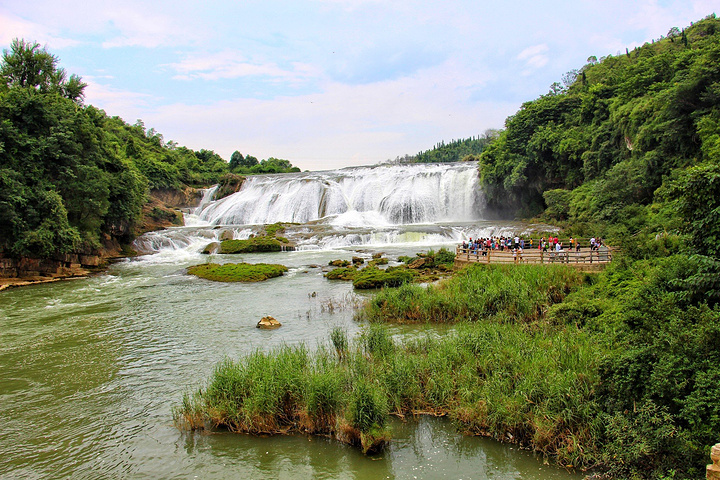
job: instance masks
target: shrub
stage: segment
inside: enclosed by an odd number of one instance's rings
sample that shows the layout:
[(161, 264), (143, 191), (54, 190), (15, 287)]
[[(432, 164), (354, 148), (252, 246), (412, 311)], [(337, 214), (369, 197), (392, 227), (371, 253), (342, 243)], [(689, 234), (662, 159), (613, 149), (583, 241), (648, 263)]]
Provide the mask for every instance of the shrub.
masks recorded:
[(387, 287), (396, 287), (408, 282), (411, 282), (414, 276), (413, 273), (405, 269), (395, 269), (389, 268), (386, 270), (382, 270), (375, 267), (366, 267), (356, 273), (353, 279), (353, 287), (359, 289), (369, 289)]

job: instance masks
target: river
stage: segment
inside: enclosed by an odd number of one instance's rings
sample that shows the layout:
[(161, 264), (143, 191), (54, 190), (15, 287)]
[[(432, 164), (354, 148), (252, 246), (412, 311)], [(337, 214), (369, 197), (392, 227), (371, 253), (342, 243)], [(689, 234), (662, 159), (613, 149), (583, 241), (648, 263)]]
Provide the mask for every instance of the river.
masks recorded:
[[(223, 433), (186, 433), (174, 428), (171, 411), (185, 393), (203, 385), (217, 361), (284, 344), (304, 343), (310, 348), (327, 341), (334, 325), (347, 329), (351, 337), (363, 327), (353, 319), (353, 308), (371, 293), (356, 294), (349, 283), (325, 280), (322, 267), (334, 259), (383, 252), (388, 258), (451, 245), (465, 235), (509, 231), (529, 227), (464, 218), (457, 222), (411, 223), (387, 217), (384, 225), (352, 224), (347, 217), (361, 218), (360, 224), (374, 215), (382, 215), (382, 208), (364, 212), (360, 209), (338, 222), (343, 212), (330, 213), (331, 220), (305, 218), (285, 234), (303, 248), (297, 251), (211, 258), (215, 261), (279, 262), (291, 268), (285, 276), (254, 284), (223, 284), (187, 276), (185, 268), (209, 260), (200, 253), (204, 245), (228, 230), (236, 237), (248, 236), (258, 228), (244, 224), (226, 225), (204, 216), (201, 208), (188, 217), (190, 226), (149, 234), (135, 244), (148, 254), (116, 263), (104, 273), (87, 278), (0, 291), (0, 478), (399, 478), (571, 479), (581, 477), (547, 465), (528, 452), (484, 438), (461, 436), (445, 419), (427, 418), (392, 422), (392, 443), (381, 455), (367, 457), (357, 450), (328, 439), (301, 435), (264, 437)], [(270, 314), (284, 324), (279, 330), (267, 331), (254, 328), (259, 318)], [(392, 332), (399, 337), (418, 334), (418, 327), (395, 327)], [(204, 208), (217, 208), (217, 202), (206, 202)]]

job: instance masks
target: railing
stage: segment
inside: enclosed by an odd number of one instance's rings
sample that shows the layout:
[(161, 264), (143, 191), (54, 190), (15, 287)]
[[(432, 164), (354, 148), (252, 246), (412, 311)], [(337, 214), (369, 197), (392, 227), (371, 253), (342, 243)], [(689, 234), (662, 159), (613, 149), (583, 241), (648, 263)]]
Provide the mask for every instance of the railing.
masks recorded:
[(539, 249), (509, 250), (476, 249), (464, 248), (460, 245), (456, 249), (456, 259), (461, 261), (477, 263), (552, 264), (556, 263), (571, 264), (605, 264), (612, 261), (612, 250), (606, 246), (602, 246), (595, 250), (589, 250), (577, 252), (571, 250), (549, 251), (543, 251)]

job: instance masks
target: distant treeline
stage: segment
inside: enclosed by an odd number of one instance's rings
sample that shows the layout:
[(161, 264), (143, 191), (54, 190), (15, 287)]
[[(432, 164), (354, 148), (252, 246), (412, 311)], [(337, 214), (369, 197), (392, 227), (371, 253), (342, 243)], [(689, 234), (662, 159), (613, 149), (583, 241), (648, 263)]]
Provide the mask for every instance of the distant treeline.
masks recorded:
[(414, 156), (410, 155), (398, 156), (393, 160), (389, 160), (388, 163), (439, 163), (465, 161), (478, 161), (480, 155), (484, 150), (499, 134), (499, 130), (488, 129), (483, 134), (464, 139), (452, 140), (446, 144), (444, 141), (439, 142), (431, 149), (420, 152)]
[[(164, 140), (162, 135), (139, 120), (133, 125), (83, 102), (85, 84), (79, 76), (67, 74), (58, 64), (58, 59), (37, 44), (15, 39), (9, 50), (4, 50), (0, 66), (0, 255), (18, 257), (25, 256), (47, 258), (73, 252), (86, 252), (100, 247), (103, 238), (112, 237), (128, 243), (132, 238), (150, 189), (180, 190), (188, 186), (206, 186), (217, 182), (231, 170), (229, 164), (212, 150), (195, 151)], [(236, 171), (244, 173), (271, 173), (295, 170), (288, 160), (270, 159), (259, 162), (255, 157), (251, 157), (257, 165)]]

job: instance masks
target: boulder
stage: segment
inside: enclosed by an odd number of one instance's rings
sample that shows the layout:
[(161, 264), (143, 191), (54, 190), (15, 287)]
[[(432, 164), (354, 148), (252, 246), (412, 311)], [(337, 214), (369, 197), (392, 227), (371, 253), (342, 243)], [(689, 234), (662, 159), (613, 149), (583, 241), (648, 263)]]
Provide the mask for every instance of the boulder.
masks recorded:
[(219, 252), (221, 244), (218, 242), (212, 242), (206, 246), (202, 253), (205, 254), (215, 254)]
[(268, 329), (273, 329), (278, 328), (282, 325), (279, 321), (274, 318), (270, 316), (266, 316), (261, 319), (256, 326), (257, 328)]
[(420, 257), (410, 263), (408, 267), (412, 269), (417, 269), (428, 268), (432, 267), (434, 262), (431, 258), (425, 257)]
[(352, 260), (353, 265), (365, 264), (364, 263), (364, 259), (360, 257), (354, 256), (353, 255)]

